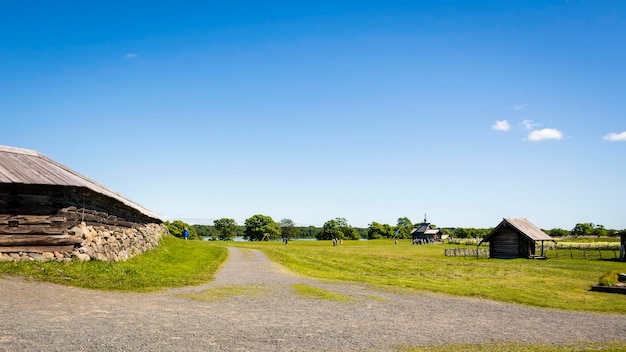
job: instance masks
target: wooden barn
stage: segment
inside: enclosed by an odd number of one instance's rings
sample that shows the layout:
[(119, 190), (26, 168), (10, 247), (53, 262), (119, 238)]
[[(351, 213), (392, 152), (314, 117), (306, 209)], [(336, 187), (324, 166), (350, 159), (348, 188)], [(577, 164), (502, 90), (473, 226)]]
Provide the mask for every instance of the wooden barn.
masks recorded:
[(87, 225), (121, 228), (138, 228), (148, 224), (158, 224), (162, 223), (158, 216), (138, 204), (35, 151), (5, 146), (0, 146), (0, 252), (30, 252), (71, 251), (75, 245), (81, 242), (81, 238), (69, 230), (83, 222)]
[[(554, 239), (538, 228), (525, 218), (504, 218), (502, 222), (486, 237), (478, 244), (485, 242), (490, 242), (489, 253), (490, 258), (499, 258), (503, 259), (518, 258), (545, 258), (544, 255), (543, 245), (545, 241), (551, 241), (556, 242)], [(541, 242), (541, 255), (537, 257), (535, 250), (537, 242)]]

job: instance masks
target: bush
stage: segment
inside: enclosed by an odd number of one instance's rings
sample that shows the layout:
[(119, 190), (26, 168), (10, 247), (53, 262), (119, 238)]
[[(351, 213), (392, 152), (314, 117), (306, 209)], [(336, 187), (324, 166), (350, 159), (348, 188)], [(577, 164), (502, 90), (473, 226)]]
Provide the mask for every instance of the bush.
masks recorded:
[(618, 283), (618, 276), (619, 272), (615, 270), (613, 270), (602, 275), (599, 280), (599, 285), (602, 286), (612, 286)]

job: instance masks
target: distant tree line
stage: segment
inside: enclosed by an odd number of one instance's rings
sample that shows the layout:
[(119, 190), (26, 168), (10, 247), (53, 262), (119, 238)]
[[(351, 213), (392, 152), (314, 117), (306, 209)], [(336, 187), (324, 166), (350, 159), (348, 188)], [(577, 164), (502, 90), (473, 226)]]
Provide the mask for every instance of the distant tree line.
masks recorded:
[[(345, 218), (339, 217), (326, 221), (322, 227), (308, 226), (296, 226), (291, 219), (285, 218), (276, 223), (270, 216), (257, 214), (245, 220), (244, 225), (238, 225), (234, 219), (228, 218), (216, 219), (212, 225), (191, 225), (179, 220), (171, 222), (166, 221), (165, 224), (171, 234), (177, 237), (182, 237), (182, 233), (185, 227), (190, 230), (190, 239), (198, 239), (207, 238), (217, 240), (232, 240), (236, 237), (242, 237), (250, 241), (276, 240), (281, 238), (298, 239), (302, 238), (323, 240), (340, 239), (348, 240), (393, 238), (398, 239), (406, 239), (411, 238), (411, 233), (413, 229), (421, 225), (421, 223), (412, 223), (409, 218), (405, 217), (398, 218), (395, 226), (376, 222), (371, 222), (367, 228), (360, 228), (352, 227)], [(607, 229), (602, 225), (590, 223), (577, 223), (575, 227), (570, 230), (555, 228), (543, 231), (553, 237), (596, 237), (613, 236), (626, 230)], [(494, 228), (459, 228), (441, 228), (442, 232), (456, 238), (485, 238)]]

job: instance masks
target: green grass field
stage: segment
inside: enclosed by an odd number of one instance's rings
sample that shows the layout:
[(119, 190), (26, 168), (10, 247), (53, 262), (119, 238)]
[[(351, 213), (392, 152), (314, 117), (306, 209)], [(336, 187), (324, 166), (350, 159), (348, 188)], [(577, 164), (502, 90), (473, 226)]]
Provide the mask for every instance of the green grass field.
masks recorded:
[(201, 284), (212, 280), (216, 271), (227, 257), (227, 251), (225, 247), (211, 245), (201, 241), (184, 241), (171, 236), (163, 238), (160, 246), (153, 250), (133, 258), (125, 262), (108, 262), (98, 261), (62, 263), (52, 261), (43, 263), (34, 261), (14, 262), (0, 262), (0, 273), (30, 277), (39, 280), (93, 289), (105, 290), (139, 292), (149, 292), (161, 290), (167, 288)]
[(588, 291), (591, 286), (598, 283), (599, 276), (611, 270), (621, 270), (626, 272), (626, 263), (609, 260), (585, 260), (564, 258), (544, 260), (513, 259), (507, 260), (466, 257), (447, 257), (443, 255), (444, 245), (411, 245), (409, 240), (402, 240), (395, 246), (392, 240), (375, 240), (371, 241), (345, 241), (343, 246), (333, 247), (330, 241), (291, 241), (288, 247), (276, 242), (233, 242), (228, 244), (262, 250), (272, 259), (302, 275), (319, 278), (369, 283), (388, 288), (400, 288), (407, 292), (423, 290), (454, 295), (474, 297), (540, 307), (591, 312), (626, 314), (626, 296)]
[[(360, 241), (345, 241), (343, 246), (333, 247), (330, 241), (291, 241), (288, 247), (279, 242), (264, 242), (260, 243), (183, 241), (173, 237), (163, 238), (161, 245), (156, 249), (133, 258), (126, 262), (74, 262), (68, 263), (46, 262), (0, 262), (0, 273), (25, 276), (40, 280), (93, 289), (135, 292), (151, 292), (173, 287), (202, 284), (211, 281), (219, 267), (227, 257), (226, 245), (260, 249), (274, 260), (302, 275), (326, 279), (368, 283), (387, 289), (410, 293), (424, 290), (454, 295), (483, 298), (540, 307), (603, 313), (626, 314), (626, 296), (593, 292), (589, 291), (590, 286), (597, 283), (602, 274), (611, 270), (626, 271), (626, 263), (605, 260), (549, 259), (544, 261), (520, 259), (509, 260), (479, 259), (468, 257), (444, 257), (444, 245), (411, 246), (409, 240), (401, 240), (397, 246), (390, 240)], [(564, 346), (503, 342), (499, 343), (477, 344), (452, 344), (425, 346), (397, 346), (398, 351), (531, 351), (552, 352), (576, 350), (581, 351), (626, 351), (626, 342), (580, 343)], [(271, 292), (271, 287), (257, 286), (232, 286), (207, 290), (187, 297), (202, 301), (216, 301), (231, 295), (256, 295)], [(316, 299), (344, 300), (350, 297), (333, 296), (324, 290), (305, 285), (293, 285), (296, 294)]]
[(50, 262), (0, 262), (0, 273), (25, 276), (41, 280), (94, 289), (141, 292), (159, 291), (166, 288), (202, 284), (210, 281), (227, 256), (226, 245), (260, 249), (275, 261), (302, 275), (317, 278), (366, 283), (404, 292), (418, 292), (423, 290), (461, 296), (474, 297), (539, 307), (603, 313), (626, 314), (626, 296), (589, 291), (590, 287), (598, 282), (600, 275), (612, 270), (626, 271), (626, 263), (611, 260), (549, 259), (544, 261), (521, 259), (505, 260), (468, 257), (447, 257), (443, 255), (445, 245), (411, 245), (409, 240), (401, 240), (397, 246), (390, 240), (358, 241), (345, 241), (343, 246), (333, 247), (330, 241), (291, 241), (287, 247), (280, 242), (218, 242), (184, 241), (168, 236), (157, 249), (123, 262), (101, 262), (97, 261), (64, 263)]

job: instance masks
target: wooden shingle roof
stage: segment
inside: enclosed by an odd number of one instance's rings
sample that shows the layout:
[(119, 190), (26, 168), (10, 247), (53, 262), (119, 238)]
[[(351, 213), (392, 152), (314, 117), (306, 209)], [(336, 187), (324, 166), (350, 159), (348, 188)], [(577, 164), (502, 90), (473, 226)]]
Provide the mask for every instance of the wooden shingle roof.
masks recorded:
[(489, 242), (489, 238), (495, 233), (503, 226), (510, 226), (517, 230), (521, 234), (525, 236), (534, 241), (555, 241), (554, 239), (533, 224), (525, 218), (504, 218), (502, 222), (486, 237), (479, 243)]
[(33, 150), (4, 146), (0, 146), (0, 183), (8, 183), (32, 185), (54, 185), (85, 188), (116, 200), (129, 207), (151, 218), (160, 219), (156, 214), (136, 203), (82, 175), (55, 161)]

